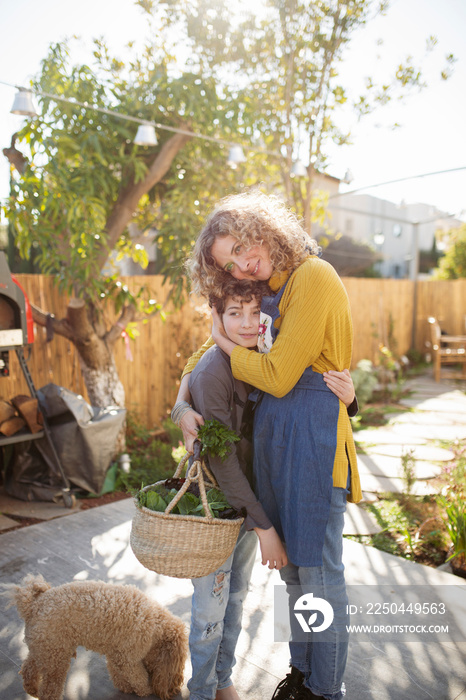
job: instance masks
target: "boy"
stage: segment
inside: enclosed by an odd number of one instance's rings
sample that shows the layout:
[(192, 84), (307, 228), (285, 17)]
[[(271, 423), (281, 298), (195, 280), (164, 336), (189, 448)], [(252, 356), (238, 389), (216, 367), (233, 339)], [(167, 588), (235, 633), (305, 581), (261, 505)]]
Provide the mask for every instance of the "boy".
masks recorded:
[[(238, 509), (245, 508), (247, 513), (233, 553), (220, 569), (210, 575), (192, 580), (194, 587), (190, 636), (190, 647), (192, 666), (192, 676), (188, 683), (191, 700), (238, 700), (238, 695), (231, 681), (232, 668), (235, 663), (235, 648), (241, 628), (242, 607), (248, 588), (259, 538), (263, 564), (269, 563), (269, 568), (279, 569), (288, 562), (284, 547), (251, 488), (251, 444), (243, 436), (241, 441), (235, 444), (224, 461), (217, 457), (209, 457), (209, 465), (230, 505)], [(193, 407), (206, 419), (216, 419), (240, 434), (244, 409), (251, 387), (233, 377), (228, 356), (218, 346), (213, 346), (205, 353), (190, 376), (189, 386)], [(210, 303), (215, 306), (222, 318), (226, 333), (235, 343), (252, 350), (256, 348), (258, 338), (261, 298), (269, 292), (267, 285), (253, 281), (245, 284), (232, 278), (225, 286), (224, 298), (211, 298)]]

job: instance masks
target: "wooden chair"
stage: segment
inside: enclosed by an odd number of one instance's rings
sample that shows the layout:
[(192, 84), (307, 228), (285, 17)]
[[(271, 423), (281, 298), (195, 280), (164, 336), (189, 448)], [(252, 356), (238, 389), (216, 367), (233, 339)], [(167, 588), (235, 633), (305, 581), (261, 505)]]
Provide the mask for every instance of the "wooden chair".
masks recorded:
[(428, 321), (431, 327), (431, 334), (434, 368), (434, 375), (436, 383), (440, 381), (440, 371), (442, 365), (453, 364), (463, 364), (461, 378), (466, 379), (466, 336), (456, 336), (442, 335), (440, 326), (436, 318), (429, 316)]

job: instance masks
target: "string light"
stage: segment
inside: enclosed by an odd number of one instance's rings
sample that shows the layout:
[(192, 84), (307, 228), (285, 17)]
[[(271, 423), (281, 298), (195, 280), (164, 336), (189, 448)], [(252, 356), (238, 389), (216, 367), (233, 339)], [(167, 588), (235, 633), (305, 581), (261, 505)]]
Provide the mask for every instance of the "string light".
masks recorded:
[[(228, 160), (236, 167), (238, 163), (247, 161), (241, 147), (236, 143), (219, 137), (209, 136), (201, 133), (169, 126), (153, 121), (125, 114), (90, 103), (68, 98), (50, 93), (26, 88), (8, 83), (0, 80), (0, 84), (17, 89), (19, 93), (15, 96), (15, 101), (12, 109), (13, 113), (31, 117), (38, 115), (32, 102), (32, 94), (47, 98), (59, 102), (64, 102), (70, 105), (87, 109), (137, 123), (147, 128), (142, 134), (147, 137), (147, 141), (142, 140), (140, 129), (134, 143), (141, 145), (156, 145), (155, 133), (148, 130), (148, 128), (164, 130), (225, 145), (230, 147), (230, 156), (233, 151), (234, 157)], [(282, 158), (282, 154), (279, 152), (248, 146), (248, 150)]]

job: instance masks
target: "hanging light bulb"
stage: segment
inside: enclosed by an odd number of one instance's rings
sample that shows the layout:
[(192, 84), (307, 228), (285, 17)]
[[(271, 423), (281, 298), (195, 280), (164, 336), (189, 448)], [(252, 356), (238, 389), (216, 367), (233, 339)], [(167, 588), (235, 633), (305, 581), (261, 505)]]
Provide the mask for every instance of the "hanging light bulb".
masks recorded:
[(306, 167), (301, 160), (298, 160), (293, 163), (291, 170), (291, 175), (297, 177), (306, 177), (308, 173)]
[(227, 161), (227, 165), (234, 169), (237, 167), (238, 163), (246, 162), (246, 158), (243, 151), (242, 146), (236, 145), (230, 148), (228, 157)]
[(348, 185), (352, 182), (354, 178), (352, 172), (351, 173), (350, 169), (347, 169), (345, 173), (344, 177), (342, 181), (344, 184), (348, 184)]
[(38, 113), (33, 102), (32, 96), (32, 92), (23, 88), (19, 88), (17, 93), (16, 93), (13, 105), (11, 109), (11, 113), (24, 116), (34, 117), (38, 116)]
[(154, 126), (147, 124), (141, 124), (138, 128), (134, 143), (141, 146), (154, 146), (158, 143), (156, 134)]

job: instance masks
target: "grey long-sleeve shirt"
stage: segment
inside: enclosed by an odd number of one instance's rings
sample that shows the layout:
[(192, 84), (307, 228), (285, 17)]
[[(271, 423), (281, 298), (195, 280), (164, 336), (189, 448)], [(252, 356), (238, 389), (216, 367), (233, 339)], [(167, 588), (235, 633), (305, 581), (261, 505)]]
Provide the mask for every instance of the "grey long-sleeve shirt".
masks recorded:
[[(243, 382), (235, 379), (232, 375), (229, 358), (218, 346), (213, 346), (203, 355), (190, 375), (189, 388), (194, 408), (207, 420), (215, 419), (239, 434), (241, 426), (244, 408), (251, 387)], [(247, 512), (245, 523), (247, 529), (259, 528), (266, 529), (271, 528), (271, 523), (255, 495), (251, 486), (252, 474), (252, 445), (247, 439), (242, 439), (233, 445), (229, 455), (222, 461), (219, 457), (209, 456), (208, 463), (228, 501), (232, 507), (239, 509), (244, 507)]]

